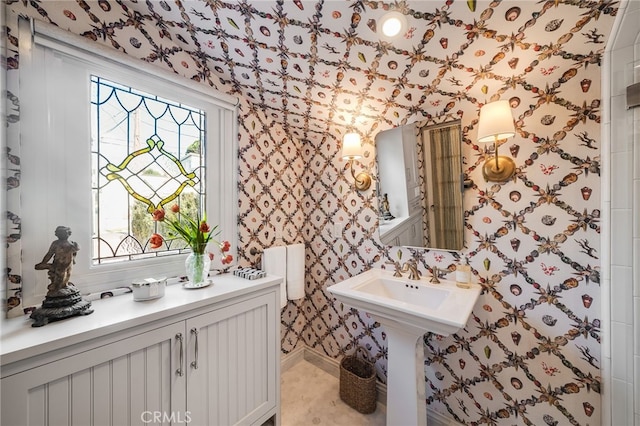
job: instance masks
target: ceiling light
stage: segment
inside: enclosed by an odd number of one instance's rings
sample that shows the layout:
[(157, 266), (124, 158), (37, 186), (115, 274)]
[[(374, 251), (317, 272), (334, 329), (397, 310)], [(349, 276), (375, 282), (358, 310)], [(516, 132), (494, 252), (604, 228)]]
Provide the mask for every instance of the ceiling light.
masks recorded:
[(398, 12), (389, 12), (380, 19), (379, 23), (380, 33), (383, 37), (387, 37), (391, 38), (396, 36), (405, 32), (407, 23), (404, 15)]

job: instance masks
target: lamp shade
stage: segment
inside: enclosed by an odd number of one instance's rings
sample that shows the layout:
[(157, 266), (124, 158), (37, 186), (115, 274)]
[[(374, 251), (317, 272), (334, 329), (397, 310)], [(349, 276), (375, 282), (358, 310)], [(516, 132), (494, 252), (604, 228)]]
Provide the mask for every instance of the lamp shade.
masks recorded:
[(357, 159), (361, 158), (363, 154), (360, 139), (360, 135), (357, 133), (347, 133), (343, 136), (342, 153), (342, 159)]
[(478, 142), (493, 142), (496, 140), (504, 139), (515, 136), (515, 127), (510, 105), (507, 100), (499, 100), (484, 105), (480, 110), (478, 129)]

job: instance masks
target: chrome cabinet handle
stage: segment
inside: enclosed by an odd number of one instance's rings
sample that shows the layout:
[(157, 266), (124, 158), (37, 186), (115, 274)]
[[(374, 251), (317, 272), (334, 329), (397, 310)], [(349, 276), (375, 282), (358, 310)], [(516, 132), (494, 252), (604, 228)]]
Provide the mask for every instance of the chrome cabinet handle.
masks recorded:
[(191, 329), (191, 334), (195, 336), (195, 360), (191, 362), (190, 366), (194, 369), (198, 369), (198, 351), (199, 353), (198, 344), (198, 331), (195, 327)]
[(179, 360), (179, 366), (177, 370), (176, 369), (176, 374), (179, 376), (183, 376), (184, 374), (183, 366), (184, 354), (183, 341), (183, 337), (182, 333), (177, 333), (175, 337), (177, 341), (178, 341), (180, 345)]

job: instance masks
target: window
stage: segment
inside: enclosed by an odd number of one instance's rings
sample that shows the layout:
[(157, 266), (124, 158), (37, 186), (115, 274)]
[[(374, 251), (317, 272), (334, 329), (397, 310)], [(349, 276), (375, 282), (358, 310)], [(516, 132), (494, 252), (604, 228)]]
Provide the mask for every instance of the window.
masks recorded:
[(91, 76), (91, 134), (93, 215), (92, 256), (94, 264), (139, 259), (183, 252), (185, 245), (181, 240), (167, 240), (160, 250), (150, 250), (149, 239), (153, 232), (163, 232), (162, 223), (153, 222), (150, 213), (157, 209), (179, 204), (184, 212), (194, 218), (196, 211), (202, 218), (205, 195), (205, 145), (205, 114), (202, 110), (123, 86), (96, 76)]
[(20, 76), (22, 167), (21, 197), (23, 272), (25, 304), (38, 304), (46, 294), (47, 276), (34, 270), (55, 238), (53, 232), (58, 225), (70, 226), (72, 232), (71, 239), (80, 245), (70, 280), (84, 292), (100, 291), (129, 284), (135, 278), (182, 275), (184, 271), (184, 247), (173, 242), (158, 250), (149, 250), (146, 233), (160, 224), (145, 222), (151, 208), (177, 202), (184, 208), (205, 210), (210, 223), (221, 228), (220, 239), (230, 240), (236, 248), (237, 232), (236, 169), (237, 159), (236, 100), (111, 49), (104, 48), (47, 24), (36, 22), (33, 38), (27, 21), (20, 22)]

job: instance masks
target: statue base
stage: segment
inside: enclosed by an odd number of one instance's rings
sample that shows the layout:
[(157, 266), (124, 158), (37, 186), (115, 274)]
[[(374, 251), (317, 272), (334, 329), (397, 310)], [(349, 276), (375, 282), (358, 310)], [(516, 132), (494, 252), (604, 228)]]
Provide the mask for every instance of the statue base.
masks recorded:
[(380, 220), (384, 220), (386, 221), (395, 219), (395, 215), (394, 217), (390, 212), (383, 212), (379, 217)]
[(67, 286), (61, 289), (48, 292), (41, 306), (31, 313), (30, 318), (34, 320), (32, 327), (38, 327), (43, 326), (51, 322), (74, 316), (83, 315), (88, 315), (94, 312), (91, 308), (91, 302), (84, 300), (77, 289), (73, 284), (69, 283)]

